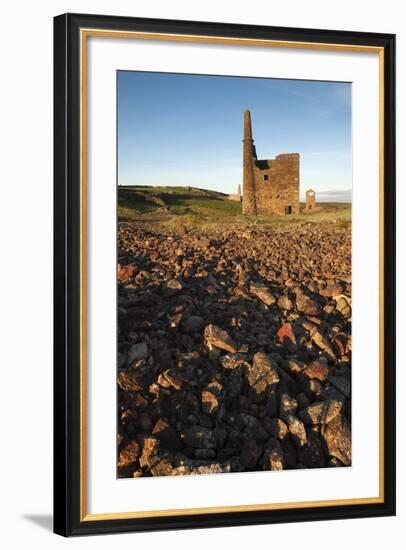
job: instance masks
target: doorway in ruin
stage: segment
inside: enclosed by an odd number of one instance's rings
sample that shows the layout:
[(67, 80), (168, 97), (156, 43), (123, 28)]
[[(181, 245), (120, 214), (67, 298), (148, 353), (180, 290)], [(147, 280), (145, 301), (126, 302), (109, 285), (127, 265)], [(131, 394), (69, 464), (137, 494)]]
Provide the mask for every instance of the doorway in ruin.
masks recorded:
[(286, 206), (285, 209), (285, 214), (292, 214), (292, 206), (290, 205), (288, 206)]

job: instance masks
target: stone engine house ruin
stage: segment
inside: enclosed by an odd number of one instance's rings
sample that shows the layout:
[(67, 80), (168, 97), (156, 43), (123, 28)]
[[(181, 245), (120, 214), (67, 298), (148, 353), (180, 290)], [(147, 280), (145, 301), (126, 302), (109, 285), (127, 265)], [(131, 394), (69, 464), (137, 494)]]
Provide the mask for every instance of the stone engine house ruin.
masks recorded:
[(306, 192), (306, 200), (305, 211), (307, 212), (314, 211), (316, 208), (315, 191), (311, 189), (307, 191)]
[(256, 153), (252, 132), (250, 111), (245, 111), (244, 116), (243, 163), (243, 193), (242, 208), (243, 214), (254, 215), (286, 215), (299, 213), (299, 175), (300, 159), (298, 153), (283, 154), (277, 155), (275, 159), (259, 160)]

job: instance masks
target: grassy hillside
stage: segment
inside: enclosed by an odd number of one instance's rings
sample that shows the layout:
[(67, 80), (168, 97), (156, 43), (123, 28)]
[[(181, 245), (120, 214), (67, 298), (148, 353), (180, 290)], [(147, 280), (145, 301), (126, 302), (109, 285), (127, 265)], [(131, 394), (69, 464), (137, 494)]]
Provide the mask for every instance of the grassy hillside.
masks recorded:
[(119, 216), (126, 216), (133, 217), (141, 214), (154, 212), (158, 210), (180, 216), (185, 215), (195, 215), (220, 217), (225, 216), (235, 216), (241, 214), (241, 204), (237, 202), (228, 200), (226, 195), (222, 193), (214, 191), (210, 191), (189, 187), (142, 187), (140, 186), (128, 187), (121, 186), (118, 190), (118, 211)]
[(301, 204), (301, 213), (297, 215), (287, 216), (272, 216), (248, 217), (242, 215), (241, 203), (227, 199), (227, 195), (219, 192), (206, 190), (190, 187), (177, 187), (119, 186), (118, 191), (118, 216), (122, 218), (128, 218), (140, 221), (162, 223), (173, 225), (184, 225), (188, 227), (193, 227), (223, 223), (234, 223), (243, 225), (258, 224), (288, 223), (305, 221), (309, 222), (330, 221), (348, 223), (351, 219), (351, 205), (344, 203), (320, 203), (320, 211), (310, 214), (302, 214), (304, 204)]

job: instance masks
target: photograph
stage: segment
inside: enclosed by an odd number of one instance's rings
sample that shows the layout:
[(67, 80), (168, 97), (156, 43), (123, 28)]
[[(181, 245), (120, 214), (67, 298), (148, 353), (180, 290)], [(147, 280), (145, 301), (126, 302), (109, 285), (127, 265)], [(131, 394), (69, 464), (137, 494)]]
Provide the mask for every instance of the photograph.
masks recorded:
[(352, 293), (352, 83), (346, 82), (116, 70), (117, 105), (117, 478), (195, 475), (277, 471), (276, 476), (283, 476), (285, 470), (352, 467), (351, 409)]

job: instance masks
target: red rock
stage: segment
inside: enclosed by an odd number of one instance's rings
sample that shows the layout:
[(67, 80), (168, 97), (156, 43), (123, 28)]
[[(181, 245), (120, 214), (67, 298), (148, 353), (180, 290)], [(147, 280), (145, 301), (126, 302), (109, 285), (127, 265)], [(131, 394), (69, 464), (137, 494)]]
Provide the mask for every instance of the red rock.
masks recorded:
[(122, 265), (118, 264), (117, 277), (119, 282), (122, 283), (126, 282), (132, 278), (138, 272), (138, 268), (135, 266), (131, 264), (127, 265)]
[(291, 323), (285, 323), (280, 328), (277, 333), (279, 340), (290, 353), (295, 353), (297, 350), (297, 343), (295, 335), (293, 331)]
[(308, 378), (313, 379), (317, 379), (323, 382), (327, 379), (329, 372), (329, 368), (327, 362), (325, 358), (321, 357), (310, 364), (303, 372)]

